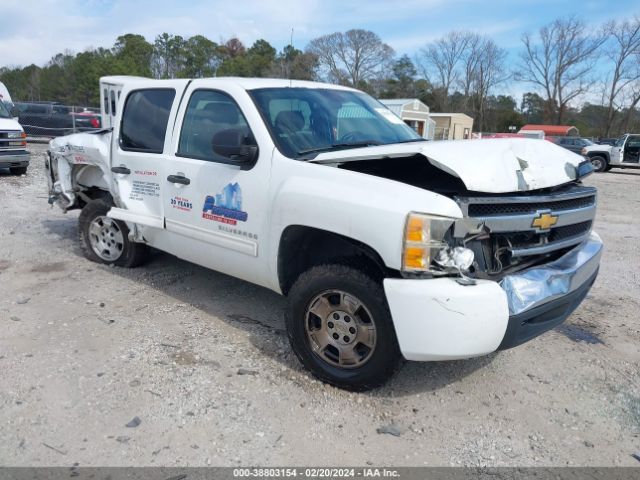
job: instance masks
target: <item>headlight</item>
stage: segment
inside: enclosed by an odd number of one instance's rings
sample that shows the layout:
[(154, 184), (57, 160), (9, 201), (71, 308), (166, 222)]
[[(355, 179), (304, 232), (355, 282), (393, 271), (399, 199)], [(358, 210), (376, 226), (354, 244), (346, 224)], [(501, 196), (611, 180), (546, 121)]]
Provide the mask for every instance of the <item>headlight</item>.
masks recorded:
[(412, 212), (407, 216), (402, 257), (402, 271), (410, 273), (420, 273), (428, 271), (435, 257), (440, 250), (449, 247), (444, 241), (445, 235), (455, 221), (455, 218), (433, 216)]
[(585, 160), (580, 163), (576, 169), (576, 178), (579, 179), (583, 178), (593, 173), (594, 169), (592, 164), (590, 160)]
[(8, 138), (11, 139), (20, 139), (27, 136), (22, 132), (20, 131), (12, 131), (8, 132)]

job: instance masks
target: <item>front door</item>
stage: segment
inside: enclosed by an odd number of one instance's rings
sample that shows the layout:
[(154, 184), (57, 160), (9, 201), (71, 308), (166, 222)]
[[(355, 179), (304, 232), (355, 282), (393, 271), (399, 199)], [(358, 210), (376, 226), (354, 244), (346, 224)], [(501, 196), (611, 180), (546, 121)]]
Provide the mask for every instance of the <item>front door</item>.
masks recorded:
[[(178, 114), (182, 119), (172, 150), (177, 152), (167, 160), (165, 178), (162, 178), (165, 221), (169, 242), (165, 248), (180, 257), (222, 272), (257, 283), (267, 284), (269, 277), (267, 273), (268, 262), (264, 259), (269, 207), (268, 194), (272, 148), (267, 145), (259, 145), (240, 105), (226, 92), (199, 88), (195, 80), (185, 96), (188, 100)], [(235, 138), (239, 144), (260, 146), (253, 163), (242, 165), (235, 154), (228, 156), (214, 145), (232, 144)]]
[[(162, 88), (127, 89), (123, 91), (124, 100), (122, 114), (120, 123), (115, 125), (112, 143), (111, 171), (117, 197), (115, 201), (117, 208), (112, 209), (108, 216), (147, 227), (163, 228), (162, 190), (166, 184), (162, 180), (165, 149), (170, 145), (171, 130), (173, 126), (169, 119), (174, 117), (178, 102), (174, 101), (184, 88), (186, 81), (163, 82)], [(111, 110), (118, 102), (111, 103)]]
[(623, 155), (624, 145), (628, 137), (626, 137), (617, 140), (611, 149), (610, 158), (610, 164), (618, 164), (624, 161)]
[(629, 135), (626, 141), (624, 146), (623, 161), (625, 163), (636, 165), (640, 164), (640, 135)]

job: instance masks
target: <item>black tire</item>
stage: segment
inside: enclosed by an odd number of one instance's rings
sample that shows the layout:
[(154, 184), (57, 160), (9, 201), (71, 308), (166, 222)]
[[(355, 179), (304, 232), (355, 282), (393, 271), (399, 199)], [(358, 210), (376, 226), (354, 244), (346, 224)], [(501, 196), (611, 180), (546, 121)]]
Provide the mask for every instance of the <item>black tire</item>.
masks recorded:
[[(382, 385), (395, 373), (401, 362), (401, 356), (391, 316), (381, 284), (359, 270), (342, 265), (331, 264), (313, 267), (298, 278), (288, 293), (288, 305), (285, 318), (288, 337), (295, 353), (305, 367), (321, 380), (340, 388), (355, 391), (368, 390)], [(309, 322), (308, 308), (315, 297), (330, 290), (339, 290), (356, 297), (369, 312), (376, 331), (376, 343), (364, 365), (348, 368), (343, 368), (330, 364), (313, 351), (304, 323)]]
[(607, 166), (604, 171), (606, 172), (610, 171), (613, 167), (614, 166), (608, 165)]
[(132, 268), (142, 264), (146, 259), (148, 255), (148, 249), (147, 245), (141, 243), (131, 242), (128, 237), (129, 230), (126, 223), (117, 220), (113, 220), (122, 233), (122, 246), (120, 255), (117, 259), (110, 261), (102, 258), (93, 250), (89, 237), (89, 229), (92, 222), (99, 217), (105, 217), (112, 206), (111, 202), (105, 199), (95, 199), (86, 204), (81, 211), (79, 218), (79, 237), (80, 247), (85, 257), (94, 262), (104, 264), (112, 264), (123, 267)]
[(22, 167), (10, 167), (10, 173), (13, 175), (22, 175), (27, 173), (28, 166), (24, 166)]
[(608, 162), (606, 158), (602, 156), (598, 155), (596, 155), (589, 158), (591, 162), (595, 172), (605, 172), (608, 166)]

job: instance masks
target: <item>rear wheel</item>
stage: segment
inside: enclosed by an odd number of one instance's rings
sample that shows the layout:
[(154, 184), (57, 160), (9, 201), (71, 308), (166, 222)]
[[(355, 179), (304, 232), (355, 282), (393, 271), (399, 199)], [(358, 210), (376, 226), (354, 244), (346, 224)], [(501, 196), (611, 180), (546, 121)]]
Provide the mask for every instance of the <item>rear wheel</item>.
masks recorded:
[(294, 284), (288, 295), (289, 301), (286, 318), (287, 331), (293, 350), (306, 368), (323, 381), (344, 389), (360, 391), (380, 386), (391, 377), (399, 365), (401, 358), (391, 317), (382, 287), (379, 283), (360, 271), (343, 265), (321, 265), (313, 268), (302, 274)]
[(97, 263), (112, 264), (124, 267), (134, 267), (142, 263), (146, 258), (148, 249), (146, 245), (130, 241), (128, 237), (129, 229), (124, 222), (107, 217), (107, 214), (111, 207), (111, 203), (104, 199), (95, 199), (86, 204), (79, 217), (79, 237), (81, 249), (86, 258)]
[(590, 158), (590, 160), (595, 172), (601, 172), (605, 171), (608, 165), (608, 163), (605, 157), (601, 156), (594, 156)]
[(24, 167), (10, 167), (10, 173), (14, 175), (22, 175), (27, 173), (27, 166), (22, 166)]

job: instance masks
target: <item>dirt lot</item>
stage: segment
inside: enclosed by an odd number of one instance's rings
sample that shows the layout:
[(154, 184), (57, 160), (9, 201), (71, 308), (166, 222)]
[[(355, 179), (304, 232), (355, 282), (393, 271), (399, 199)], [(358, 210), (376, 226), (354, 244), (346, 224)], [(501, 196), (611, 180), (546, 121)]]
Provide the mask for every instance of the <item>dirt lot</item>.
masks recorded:
[[(282, 320), (283, 299), (272, 292), (159, 253), (146, 266), (133, 270), (98, 266), (82, 258), (77, 241), (77, 212), (66, 214), (47, 205), (42, 145), (33, 145), (32, 165), (27, 176), (15, 177), (0, 171), (0, 380), (0, 464), (5, 465), (282, 465), (636, 465), (631, 453), (640, 453), (640, 243), (640, 222), (635, 220), (640, 209), (640, 171), (616, 171), (592, 176), (587, 182), (601, 188), (597, 230), (607, 243), (601, 273), (589, 297), (563, 326), (521, 347), (484, 358), (444, 363), (408, 363), (387, 387), (365, 394), (351, 394), (319, 383), (303, 371), (288, 346)], [(376, 432), (384, 426), (396, 427), (398, 436)], [(127, 426), (137, 416), (139, 426)]]

